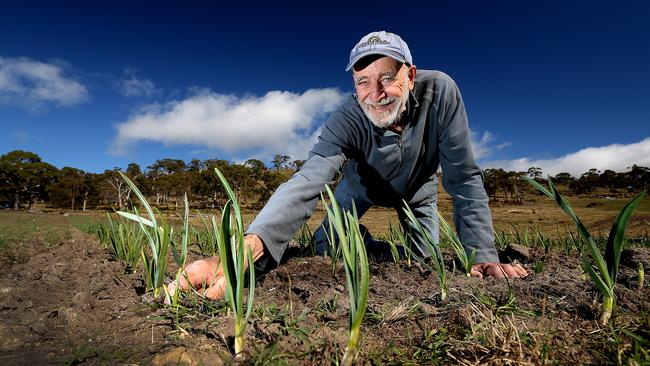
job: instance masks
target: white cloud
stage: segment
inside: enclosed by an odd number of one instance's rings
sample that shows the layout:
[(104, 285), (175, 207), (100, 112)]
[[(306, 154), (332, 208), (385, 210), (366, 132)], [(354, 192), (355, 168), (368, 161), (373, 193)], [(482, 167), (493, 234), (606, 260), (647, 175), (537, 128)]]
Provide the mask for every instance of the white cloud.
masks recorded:
[(477, 160), (485, 158), (489, 156), (496, 150), (501, 150), (510, 145), (509, 141), (498, 145), (494, 145), (494, 136), (488, 131), (483, 132), (483, 134), (480, 134), (476, 131), (470, 129), (470, 140), (472, 145), (472, 149), (475, 159)]
[(88, 96), (87, 87), (67, 76), (63, 67), (52, 63), (45, 63), (26, 58), (0, 58), (0, 102), (15, 104), (35, 109), (40, 107), (47, 103), (51, 103), (68, 106), (83, 102)]
[(270, 156), (275, 153), (288, 155), (295, 159), (304, 159), (319, 133), (313, 131), (315, 123), (327, 113), (331, 112), (342, 102), (345, 95), (336, 89), (311, 89), (301, 94), (284, 91), (271, 91), (260, 97), (249, 96), (243, 97), (220, 94), (205, 90), (184, 100), (170, 102), (164, 105), (152, 104), (145, 107), (126, 121), (117, 125), (117, 134), (109, 151), (115, 154), (125, 154), (130, 146), (139, 141), (149, 141), (160, 142), (168, 145), (187, 144), (220, 149), (230, 153), (246, 153), (259, 156)]
[(522, 158), (513, 160), (505, 160), (486, 162), (481, 164), (482, 168), (501, 168), (511, 171), (526, 171), (531, 167), (540, 167), (545, 175), (549, 175), (553, 176), (562, 172), (567, 172), (576, 177), (578, 177), (590, 169), (595, 168), (603, 171), (607, 169), (619, 172), (627, 171), (634, 164), (647, 167), (650, 167), (650, 136), (641, 141), (625, 145), (621, 144), (612, 144), (607, 146), (586, 148), (557, 158), (547, 159)]
[(138, 78), (136, 75), (136, 69), (129, 68), (125, 70), (123, 79), (119, 82), (120, 91), (124, 96), (131, 97), (138, 97), (142, 96), (146, 97), (150, 97), (157, 92), (155, 85), (151, 80)]

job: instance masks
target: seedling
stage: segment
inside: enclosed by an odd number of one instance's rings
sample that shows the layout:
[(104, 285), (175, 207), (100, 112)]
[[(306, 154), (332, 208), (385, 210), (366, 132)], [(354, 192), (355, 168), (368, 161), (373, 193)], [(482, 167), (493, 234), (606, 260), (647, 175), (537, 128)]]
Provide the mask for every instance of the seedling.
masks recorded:
[(641, 290), (643, 289), (644, 285), (644, 268), (643, 263), (640, 262), (638, 266), (638, 289)]
[(100, 239), (109, 249), (113, 258), (118, 261), (122, 261), (126, 267), (127, 271), (135, 271), (140, 260), (144, 235), (137, 224), (126, 221), (120, 216), (114, 221), (111, 214), (107, 214), (108, 226), (102, 226), (99, 232)]
[[(190, 231), (189, 220), (189, 203), (187, 197), (187, 194), (184, 195), (184, 215), (182, 219), (183, 225), (183, 229), (181, 238), (180, 249), (174, 240), (171, 241), (172, 253), (178, 268), (176, 278), (175, 280), (177, 284), (179, 283), (181, 276), (185, 275), (184, 270), (187, 257), (188, 240)], [(177, 317), (178, 315), (178, 300), (180, 295), (180, 291), (176, 291), (172, 294), (169, 294), (166, 287), (164, 287), (166, 294), (166, 301), (171, 298), (172, 307), (176, 310)]]
[[(120, 172), (119, 172), (144, 206), (150, 218), (150, 221), (139, 215), (137, 209), (134, 208), (134, 213), (119, 211), (118, 214), (128, 219), (139, 223), (141, 230), (149, 243), (151, 255), (145, 250), (141, 251), (147, 275), (149, 288), (153, 290), (154, 297), (158, 297), (160, 292), (160, 288), (164, 288), (165, 271), (167, 266), (167, 253), (170, 246), (172, 247), (172, 254), (178, 267), (176, 281), (179, 280), (186, 261), (189, 233), (189, 204), (186, 193), (184, 196), (184, 215), (182, 219), (183, 227), (180, 245), (178, 245), (174, 239), (173, 228), (166, 223), (163, 216), (159, 215), (161, 219), (162, 225), (158, 226), (156, 218), (148, 202), (144, 196), (130, 179)], [(171, 303), (177, 311), (179, 291), (172, 294), (168, 294), (165, 288), (165, 303)], [(153, 235), (149, 228), (153, 229)]]
[[(216, 221), (213, 216), (213, 226), (219, 249), (220, 260), (226, 282), (226, 288), (225, 297), (230, 306), (234, 319), (235, 355), (240, 355), (244, 347), (244, 336), (248, 319), (251, 313), (253, 304), (255, 284), (255, 273), (251, 248), (244, 245), (244, 225), (241, 210), (233, 191), (225, 178), (219, 170), (215, 168), (216, 173), (220, 180), (229, 198), (222, 211), (221, 226), (217, 229)], [(249, 288), (245, 311), (244, 310), (244, 294), (245, 274), (248, 266), (248, 284)], [(235, 220), (233, 228), (232, 216)]]
[[(403, 201), (404, 205), (403, 209), (411, 225), (423, 240), (423, 244), (432, 257), (435, 263), (435, 271), (438, 275), (441, 287), (440, 296), (441, 301), (445, 300), (447, 296), (447, 285), (443, 257), (439, 247), (439, 243), (434, 240), (428, 230), (424, 229), (407, 203)], [(422, 259), (421, 263), (428, 266)]]
[(615, 287), (620, 258), (623, 247), (625, 229), (631, 216), (645, 194), (642, 192), (625, 205), (614, 221), (607, 240), (604, 257), (593, 238), (571, 207), (568, 201), (561, 195), (549, 176), (549, 189), (526, 176), (522, 177), (549, 198), (554, 199), (560, 208), (575, 222), (580, 233), (586, 241), (591, 254), (591, 259), (583, 254), (583, 267), (604, 297), (601, 310), (600, 323), (605, 326), (609, 321), (615, 309)]
[(444, 218), (442, 214), (436, 209), (436, 213), (438, 217), (438, 225), (441, 230), (449, 239), (452, 245), (452, 247), (464, 270), (467, 277), (471, 276), (471, 270), (473, 265), (476, 251), (474, 247), (469, 257), (456, 232), (449, 224)]
[(338, 246), (341, 250), (344, 262), (350, 306), (350, 332), (345, 352), (342, 361), (342, 365), (352, 365), (356, 357), (361, 336), (361, 323), (366, 312), (369, 286), (369, 274), (368, 259), (364, 242), (359, 226), (358, 216), (354, 204), (351, 212), (342, 212), (330, 188), (326, 186), (327, 193), (331, 202), (331, 206), (326, 206), (329, 225), (332, 229), (329, 235), (330, 241), (334, 239), (333, 230), (338, 235)]
[(165, 272), (167, 265), (167, 254), (173, 233), (173, 229), (165, 222), (164, 217), (160, 215), (162, 225), (159, 226), (153, 210), (144, 196), (130, 179), (121, 172), (118, 172), (127, 183), (138, 198), (148, 214), (149, 219), (140, 216), (134, 207), (135, 214), (127, 212), (119, 211), (118, 214), (126, 218), (139, 223), (140, 227), (144, 233), (150, 248), (150, 254), (147, 250), (142, 250), (142, 257), (145, 268), (147, 274), (148, 288), (153, 290), (154, 297), (158, 297), (160, 290), (164, 286)]
[(400, 256), (396, 243), (401, 243), (405, 256), (407, 263), (407, 265), (410, 269), (412, 257), (411, 246), (411, 240), (409, 240), (408, 236), (400, 226), (394, 226), (389, 221), (389, 233), (388, 242), (390, 246), (391, 254), (395, 263), (399, 262)]
[(216, 256), (218, 251), (217, 240), (214, 234), (214, 230), (211, 226), (211, 221), (208, 217), (198, 212), (196, 213), (200, 220), (202, 225), (201, 229), (192, 228), (196, 244), (202, 254), (210, 256)]

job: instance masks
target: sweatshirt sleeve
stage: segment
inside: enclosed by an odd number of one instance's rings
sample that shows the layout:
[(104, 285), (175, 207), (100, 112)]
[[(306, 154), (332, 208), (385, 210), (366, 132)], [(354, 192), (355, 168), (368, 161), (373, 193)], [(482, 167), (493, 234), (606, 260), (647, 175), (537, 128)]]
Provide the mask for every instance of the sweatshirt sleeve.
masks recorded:
[(246, 233), (258, 235), (264, 243), (265, 251), (275, 263), (268, 263), (268, 255), (260, 261), (259, 267), (266, 268), (279, 264), (291, 238), (312, 215), (320, 195), (325, 189), (326, 184), (333, 184), (333, 180), (347, 158), (345, 153), (348, 143), (348, 137), (352, 135), (346, 132), (340, 114), (334, 113), (324, 126), (317, 142), (313, 148), (308, 159), (298, 172), (293, 175), (291, 179), (279, 186), (249, 227)]
[(439, 106), (438, 110), (440, 161), (442, 172), (442, 182), (445, 189), (452, 197), (454, 223), (460, 239), (468, 255), (472, 255), (472, 250), (476, 249), (475, 263), (492, 262), (500, 262), (494, 244), (494, 235), (491, 214), (488, 204), (488, 198), (484, 188), (482, 172), (475, 161), (471, 148), (467, 116), (462, 98), (457, 86), (451, 78), (447, 77), (438, 85), (439, 89), (436, 93)]

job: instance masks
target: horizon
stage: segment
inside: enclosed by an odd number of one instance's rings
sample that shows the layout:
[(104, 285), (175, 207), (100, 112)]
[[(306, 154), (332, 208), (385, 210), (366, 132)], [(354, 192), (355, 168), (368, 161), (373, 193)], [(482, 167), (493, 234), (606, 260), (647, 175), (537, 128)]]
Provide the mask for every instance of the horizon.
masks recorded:
[(307, 5), (231, 4), (220, 6), (194, 2), (177, 5), (170, 2), (107, 5), (70, 2), (59, 6), (26, 2), (4, 6), (0, 19), (0, 116), (5, 132), (0, 139), (0, 155), (13, 150), (31, 151), (59, 169), (68, 166), (95, 173), (134, 162), (145, 168), (160, 159), (203, 160), (216, 158), (238, 163), (254, 157), (268, 164), (275, 153), (291, 156), (291, 160), (305, 159), (325, 119), (353, 90), (350, 74), (344, 71), (351, 47), (367, 32), (384, 29), (399, 34), (408, 44), (418, 69), (438, 69), (448, 74), (458, 83), (468, 113), (474, 152), (482, 169), (497, 168), (518, 171), (540, 166), (545, 176), (567, 171), (577, 177), (593, 168), (623, 172), (633, 165), (650, 166), (650, 112), (645, 105), (649, 99), (650, 65), (650, 3), (629, 0), (616, 6), (601, 1), (564, 3), (558, 1), (527, 3), (504, 1), (496, 4), (468, 1), (456, 3), (421, 4), (403, 20), (392, 11), (378, 11), (393, 4), (379, 1), (374, 7), (354, 8), (331, 2), (315, 13)]

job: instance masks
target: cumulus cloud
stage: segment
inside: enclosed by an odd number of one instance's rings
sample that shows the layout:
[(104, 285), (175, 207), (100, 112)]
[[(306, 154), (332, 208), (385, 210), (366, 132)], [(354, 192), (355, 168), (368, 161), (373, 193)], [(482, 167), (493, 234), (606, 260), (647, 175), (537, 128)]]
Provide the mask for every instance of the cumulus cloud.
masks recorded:
[(152, 141), (170, 145), (187, 144), (210, 148), (217, 148), (229, 153), (248, 153), (252, 155), (286, 154), (295, 159), (304, 159), (311, 146), (315, 141), (319, 131), (313, 131), (317, 121), (340, 105), (346, 95), (335, 89), (311, 89), (301, 94), (284, 91), (271, 91), (262, 96), (250, 96), (242, 97), (220, 94), (205, 90), (183, 100), (171, 102), (163, 105), (153, 104), (146, 106), (125, 121), (116, 126), (117, 134), (111, 145), (110, 152), (116, 154), (125, 154), (132, 145), (140, 141)]
[(66, 74), (64, 67), (56, 64), (37, 61), (27, 58), (0, 58), (0, 102), (15, 104), (33, 109), (41, 107), (47, 103), (51, 103), (66, 106), (74, 105), (83, 101), (87, 98), (88, 94), (86, 87)]
[(131, 97), (150, 97), (154, 95), (157, 91), (155, 84), (151, 80), (147, 79), (138, 78), (136, 70), (131, 68), (127, 68), (124, 73), (124, 77), (120, 81), (119, 85), (120, 91), (124, 96)]
[(641, 141), (625, 145), (623, 144), (615, 144), (599, 147), (590, 147), (557, 158), (545, 159), (523, 158), (512, 160), (503, 160), (486, 162), (482, 164), (482, 168), (501, 168), (511, 171), (526, 171), (531, 167), (540, 167), (545, 175), (555, 175), (562, 172), (566, 172), (576, 177), (593, 168), (603, 171), (608, 169), (619, 172), (627, 171), (634, 164), (647, 167), (650, 167), (650, 136)]
[(481, 134), (478, 132), (470, 129), (470, 139), (472, 146), (473, 153), (476, 160), (483, 159), (491, 155), (495, 150), (500, 151), (511, 144), (508, 142), (502, 143), (495, 146), (495, 139), (492, 133), (486, 131)]

